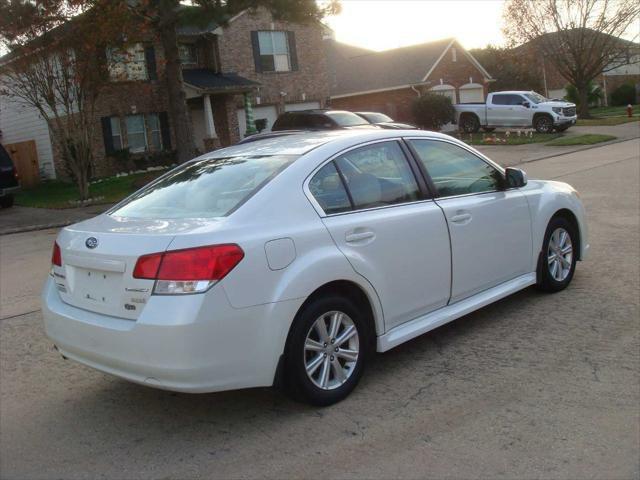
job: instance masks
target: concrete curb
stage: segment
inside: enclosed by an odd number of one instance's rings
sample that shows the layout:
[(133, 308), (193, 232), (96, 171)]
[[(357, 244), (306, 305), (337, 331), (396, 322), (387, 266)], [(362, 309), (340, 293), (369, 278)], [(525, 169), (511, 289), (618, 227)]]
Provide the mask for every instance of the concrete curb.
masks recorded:
[(519, 164), (529, 163), (570, 154), (593, 149), (624, 142), (640, 139), (640, 136), (636, 137), (621, 139), (612, 140), (607, 142), (603, 142), (598, 144), (584, 146), (581, 148), (577, 148), (569, 151), (558, 153), (546, 155), (540, 157), (536, 157), (529, 159), (524, 160)]
[(59, 228), (64, 227), (76, 223), (81, 220), (71, 221), (60, 222), (48, 224), (30, 225), (22, 227), (18, 227), (5, 229), (0, 231), (0, 236), (26, 232), (43, 230), (55, 228)]

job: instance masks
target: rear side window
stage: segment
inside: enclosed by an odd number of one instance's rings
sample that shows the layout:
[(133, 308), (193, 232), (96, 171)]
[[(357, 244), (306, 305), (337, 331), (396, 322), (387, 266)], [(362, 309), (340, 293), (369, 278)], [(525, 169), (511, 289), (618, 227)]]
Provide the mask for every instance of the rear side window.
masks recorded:
[(418, 185), (405, 156), (402, 150), (396, 141), (369, 145), (349, 152), (336, 159), (337, 166), (344, 179), (355, 208), (359, 209), (390, 205), (418, 200), (420, 196)]
[(439, 196), (444, 197), (486, 192), (499, 190), (502, 182), (502, 173), (477, 156), (458, 146), (444, 142), (428, 140), (411, 140), (420, 160), (431, 177), (436, 187)]
[(351, 210), (351, 206), (343, 181), (340, 177), (333, 162), (329, 162), (314, 175), (309, 184), (309, 189), (318, 203), (326, 214), (332, 214), (339, 213)]
[(209, 218), (225, 216), (231, 213), (295, 160), (298, 156), (286, 155), (251, 156), (210, 159), (186, 164), (168, 173), (159, 180), (131, 196), (109, 213), (115, 216), (138, 218)]
[(0, 167), (13, 167), (13, 163), (10, 156), (9, 155), (2, 145), (0, 145)]

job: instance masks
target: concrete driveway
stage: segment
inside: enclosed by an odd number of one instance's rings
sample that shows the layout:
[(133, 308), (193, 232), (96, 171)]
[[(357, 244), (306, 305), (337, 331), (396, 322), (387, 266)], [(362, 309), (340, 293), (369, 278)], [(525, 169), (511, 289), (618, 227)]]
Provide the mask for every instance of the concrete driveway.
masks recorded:
[(591, 258), (580, 264), (571, 288), (552, 296), (528, 289), (377, 357), (354, 394), (336, 406), (320, 409), (293, 403), (275, 391), (263, 389), (201, 395), (174, 394), (134, 385), (61, 359), (44, 336), (36, 295), (48, 269), (53, 231), (0, 236), (2, 307), (11, 306), (11, 316), (0, 321), (0, 477), (7, 478), (386, 478), (639, 478), (640, 474), (640, 326), (639, 322), (640, 188), (640, 143), (636, 140), (525, 165), (530, 177), (565, 180), (578, 188), (588, 210), (591, 232)]

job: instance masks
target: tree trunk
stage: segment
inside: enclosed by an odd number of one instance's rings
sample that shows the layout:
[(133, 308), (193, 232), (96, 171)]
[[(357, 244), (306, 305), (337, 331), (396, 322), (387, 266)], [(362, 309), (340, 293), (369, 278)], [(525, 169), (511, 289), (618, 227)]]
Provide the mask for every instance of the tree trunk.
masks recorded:
[(577, 91), (578, 95), (578, 112), (579, 118), (590, 118), (589, 107), (589, 85), (587, 84), (583, 86), (576, 86)]
[(168, 94), (169, 114), (176, 138), (177, 162), (182, 163), (195, 158), (195, 145), (193, 139), (191, 120), (189, 114), (185, 95), (182, 89), (183, 80), (175, 27), (175, 22), (163, 23), (159, 30), (160, 37), (164, 49), (166, 82)]

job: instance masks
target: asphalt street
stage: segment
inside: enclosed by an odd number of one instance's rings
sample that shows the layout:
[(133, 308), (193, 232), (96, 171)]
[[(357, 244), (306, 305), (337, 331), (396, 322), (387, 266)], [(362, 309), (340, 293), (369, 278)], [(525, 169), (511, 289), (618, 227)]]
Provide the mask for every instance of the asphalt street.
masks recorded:
[(640, 141), (634, 140), (525, 164), (529, 177), (571, 182), (580, 192), (589, 214), (591, 252), (588, 260), (579, 264), (573, 283), (567, 290), (551, 296), (530, 288), (376, 357), (358, 388), (348, 399), (332, 407), (318, 408), (297, 404), (270, 388), (200, 395), (176, 394), (131, 384), (60, 358), (44, 335), (38, 296), (49, 266), (54, 230), (0, 236), (0, 476), (4, 478), (303, 478), (640, 478)]

